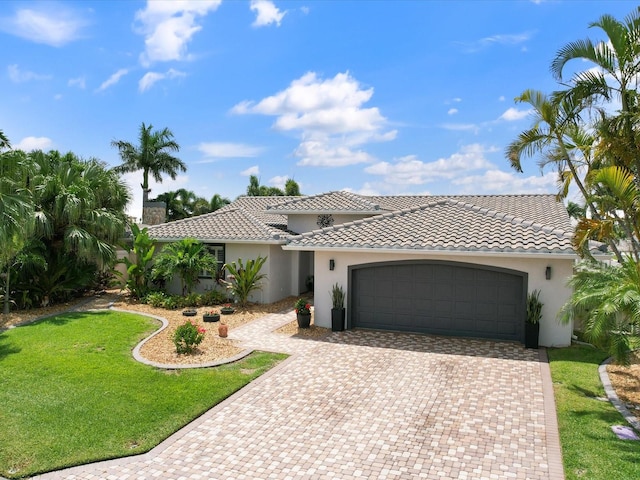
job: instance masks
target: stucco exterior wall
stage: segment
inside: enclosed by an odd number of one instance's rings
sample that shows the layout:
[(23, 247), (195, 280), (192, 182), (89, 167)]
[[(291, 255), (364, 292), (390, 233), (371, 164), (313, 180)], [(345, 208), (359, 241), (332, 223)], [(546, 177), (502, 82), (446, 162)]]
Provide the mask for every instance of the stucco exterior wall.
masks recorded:
[[(558, 312), (571, 295), (571, 289), (566, 285), (572, 273), (574, 261), (570, 259), (525, 258), (475, 255), (422, 255), (364, 252), (347, 253), (343, 252), (315, 252), (315, 261), (314, 322), (319, 326), (331, 328), (331, 288), (336, 282), (342, 285), (347, 295), (345, 305), (348, 313), (348, 266), (380, 262), (422, 259), (453, 261), (506, 268), (528, 273), (528, 292), (540, 289), (540, 298), (544, 305), (540, 331), (540, 346), (568, 346), (571, 341), (572, 326), (560, 323), (557, 318)], [(547, 266), (551, 266), (551, 279), (546, 281), (545, 272)], [(334, 259), (335, 267), (333, 271), (329, 270), (329, 259)]]

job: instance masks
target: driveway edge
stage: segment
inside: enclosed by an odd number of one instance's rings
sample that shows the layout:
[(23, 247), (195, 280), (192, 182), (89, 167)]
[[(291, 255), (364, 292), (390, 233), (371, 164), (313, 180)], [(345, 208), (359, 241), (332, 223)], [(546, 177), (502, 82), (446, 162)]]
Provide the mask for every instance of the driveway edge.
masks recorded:
[(549, 476), (550, 480), (565, 480), (560, 440), (554, 392), (547, 351), (544, 347), (538, 350), (544, 400), (546, 441), (547, 445), (547, 454), (549, 469)]

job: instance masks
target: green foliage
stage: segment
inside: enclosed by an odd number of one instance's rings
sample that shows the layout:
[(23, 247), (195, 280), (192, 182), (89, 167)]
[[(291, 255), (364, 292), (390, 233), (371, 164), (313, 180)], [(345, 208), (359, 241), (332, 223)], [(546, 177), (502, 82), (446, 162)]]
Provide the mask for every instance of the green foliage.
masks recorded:
[(342, 287), (337, 283), (335, 283), (332, 288), (331, 292), (332, 304), (333, 309), (340, 309), (344, 307), (345, 293)]
[(186, 238), (179, 241), (171, 243), (165, 246), (160, 253), (157, 255), (153, 269), (153, 275), (169, 281), (175, 274), (180, 278), (182, 295), (184, 296), (192, 290), (195, 285), (199, 282), (199, 274), (203, 271), (213, 271), (217, 269), (217, 259), (207, 251), (206, 247), (200, 242), (192, 238)]
[(620, 265), (611, 265), (590, 261), (584, 261), (577, 266), (570, 284), (574, 290), (572, 297), (562, 310), (561, 319), (566, 322), (581, 318), (584, 323), (584, 332), (587, 339), (592, 343), (607, 351), (622, 363), (627, 362), (632, 335), (640, 326), (640, 263), (629, 257)]
[(104, 311), (66, 314), (1, 333), (0, 404), (11, 407), (2, 409), (2, 434), (0, 438), (0, 477), (27, 478), (43, 472), (86, 463), (144, 453), (266, 371), (287, 356), (277, 354), (255, 353), (238, 362), (214, 368), (167, 371), (132, 361), (131, 352), (136, 343), (158, 328), (157, 320), (124, 312)]
[(163, 292), (157, 291), (155, 292), (151, 292), (141, 299), (145, 303), (157, 308), (163, 307), (165, 301), (168, 295)]
[(198, 307), (202, 305), (202, 295), (197, 293), (193, 292), (184, 297), (184, 305), (182, 306), (191, 307)]
[(552, 376), (565, 476), (569, 480), (603, 480), (640, 478), (640, 442), (620, 440), (611, 430), (612, 425), (623, 424), (624, 420), (610, 402), (605, 402), (598, 400), (605, 395), (598, 373), (598, 366), (609, 354), (595, 348), (579, 346), (573, 346), (568, 348), (548, 350), (550, 370)]
[(539, 300), (540, 290), (535, 290), (528, 294), (527, 301), (527, 322), (534, 324), (538, 324), (542, 317), (542, 311), (543, 303)]
[(310, 304), (305, 298), (300, 298), (295, 302), (294, 307), (296, 314), (301, 314), (303, 315), (310, 314), (311, 305)]
[(163, 301), (161, 307), (164, 308), (168, 310), (174, 310), (178, 308), (182, 308), (182, 301), (179, 299), (182, 297), (170, 296), (166, 296)]
[(118, 150), (123, 163), (113, 170), (119, 173), (127, 173), (143, 170), (143, 181), (141, 185), (143, 190), (143, 202), (148, 202), (149, 184), (149, 177), (150, 173), (156, 182), (161, 183), (163, 173), (168, 175), (175, 181), (178, 171), (186, 172), (187, 167), (181, 160), (171, 154), (174, 152), (178, 152), (180, 148), (177, 142), (173, 141), (173, 133), (167, 128), (157, 131), (152, 131), (153, 127), (151, 124), (147, 127), (143, 121), (140, 128), (138, 140), (140, 145), (136, 146), (126, 141), (112, 141), (111, 145)]
[(141, 230), (136, 224), (131, 224), (131, 230), (133, 237), (133, 243), (132, 247), (126, 249), (128, 253), (133, 253), (135, 261), (131, 261), (128, 257), (124, 257), (121, 261), (127, 266), (127, 281), (126, 285), (132, 295), (136, 298), (142, 298), (149, 292), (152, 270), (151, 260), (155, 251), (154, 241), (150, 237), (146, 227)]
[(236, 298), (238, 303), (242, 306), (247, 306), (248, 298), (253, 291), (261, 289), (260, 281), (266, 278), (266, 274), (260, 274), (260, 270), (268, 258), (259, 256), (256, 260), (252, 259), (248, 260), (245, 267), (241, 259), (226, 265), (224, 267), (229, 273), (228, 277), (231, 281), (225, 282), (230, 293)]
[(211, 290), (206, 292), (206, 293), (202, 295), (202, 305), (219, 305), (224, 303), (228, 300), (226, 294), (218, 290)]
[(187, 321), (178, 327), (174, 333), (173, 337), (173, 341), (176, 348), (176, 352), (179, 354), (190, 354), (194, 352), (196, 348), (204, 339), (206, 330), (193, 324), (191, 321)]

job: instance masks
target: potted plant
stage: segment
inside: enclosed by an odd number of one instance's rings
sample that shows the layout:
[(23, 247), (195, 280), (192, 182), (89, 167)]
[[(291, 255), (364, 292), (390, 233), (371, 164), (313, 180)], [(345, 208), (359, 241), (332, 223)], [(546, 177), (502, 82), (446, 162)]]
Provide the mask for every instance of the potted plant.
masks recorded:
[(197, 314), (197, 310), (190, 308), (183, 310), (182, 313), (183, 316), (187, 316), (189, 317), (194, 316)]
[(298, 328), (309, 328), (311, 319), (311, 310), (310, 312), (311, 305), (303, 298), (299, 298), (296, 302), (294, 307), (297, 315)]
[(227, 303), (220, 310), (223, 315), (229, 315), (234, 313), (235, 311), (235, 309), (230, 305), (232, 304)]
[(332, 288), (331, 292), (332, 304), (331, 314), (332, 320), (332, 331), (344, 331), (345, 310), (344, 305), (345, 293), (342, 287), (337, 282)]
[(540, 290), (535, 290), (529, 294), (527, 298), (527, 317), (525, 325), (525, 348), (533, 348), (537, 349), (539, 345), (539, 336), (540, 322), (542, 315), (542, 311), (543, 303), (539, 300)]
[(220, 313), (216, 310), (208, 310), (203, 313), (203, 321), (206, 322), (216, 322), (220, 320)]

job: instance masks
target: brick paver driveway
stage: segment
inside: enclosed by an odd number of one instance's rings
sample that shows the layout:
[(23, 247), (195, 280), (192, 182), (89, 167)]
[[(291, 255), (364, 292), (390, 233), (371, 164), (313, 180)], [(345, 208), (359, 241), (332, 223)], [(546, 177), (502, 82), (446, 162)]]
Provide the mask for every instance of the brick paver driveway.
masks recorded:
[(40, 478), (100, 479), (297, 479), (354, 478), (387, 479), (403, 478), (449, 479), (563, 479), (551, 392), (548, 374), (548, 365), (538, 360), (538, 353), (513, 343), (360, 331), (333, 333), (322, 340), (304, 340), (267, 333), (292, 317), (273, 315), (233, 334), (250, 346), (295, 353), (287, 361), (213, 409), (146, 455), (93, 464), (48, 474)]

